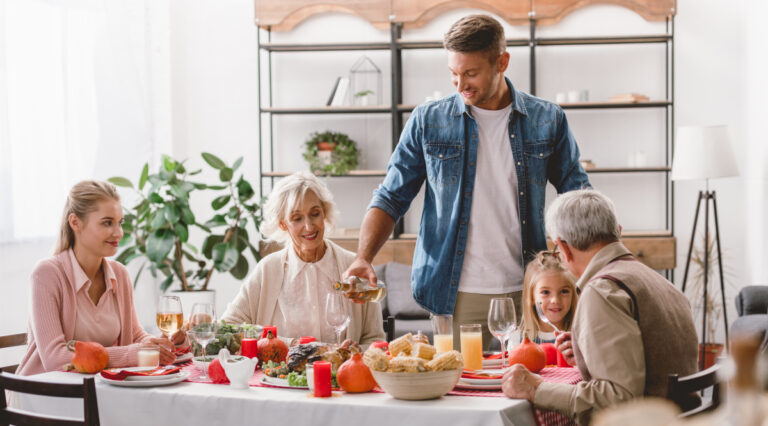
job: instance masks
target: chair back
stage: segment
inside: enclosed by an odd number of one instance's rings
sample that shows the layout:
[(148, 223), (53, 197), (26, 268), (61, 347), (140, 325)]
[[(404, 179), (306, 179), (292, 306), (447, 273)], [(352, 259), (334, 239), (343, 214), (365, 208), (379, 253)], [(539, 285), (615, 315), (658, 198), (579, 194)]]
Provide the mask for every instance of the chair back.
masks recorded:
[[(683, 411), (680, 417), (688, 417), (697, 414), (714, 410), (720, 405), (720, 385), (721, 379), (718, 374), (721, 365), (716, 364), (704, 370), (685, 377), (680, 377), (676, 374), (670, 374), (668, 377), (667, 398), (673, 401), (679, 405)], [(691, 406), (690, 402), (694, 396), (696, 392), (701, 392), (710, 387), (712, 391), (711, 399), (702, 404), (701, 403)]]
[[(99, 426), (99, 417), (94, 378), (84, 378), (83, 384), (71, 384), (53, 383), (30, 380), (28, 378), (7, 373), (0, 372), (0, 425), (4, 426), (9, 424), (18, 425), (74, 426), (78, 425)], [(34, 395), (83, 399), (84, 415), (84, 420), (75, 420), (67, 418), (58, 418), (46, 415), (38, 415), (8, 407), (5, 391), (9, 391)]]
[[(27, 342), (27, 333), (21, 333), (17, 334), (2, 336), (0, 336), (0, 349), (11, 348), (13, 347), (26, 346)], [(12, 373), (16, 373), (15, 372), (19, 364), (13, 364), (15, 365), (0, 366), (0, 371)]]

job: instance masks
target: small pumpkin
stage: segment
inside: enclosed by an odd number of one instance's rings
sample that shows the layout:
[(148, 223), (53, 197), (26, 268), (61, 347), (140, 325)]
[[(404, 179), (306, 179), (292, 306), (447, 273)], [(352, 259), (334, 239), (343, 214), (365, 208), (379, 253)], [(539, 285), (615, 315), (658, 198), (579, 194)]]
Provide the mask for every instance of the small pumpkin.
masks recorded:
[(362, 358), (362, 354), (358, 352), (354, 354), (351, 358), (343, 363), (338, 369), (336, 378), (340, 387), (347, 392), (352, 393), (370, 392), (377, 384), (368, 366), (365, 365)]
[(544, 351), (546, 356), (546, 365), (557, 365), (557, 357), (558, 351), (554, 344), (550, 343), (541, 343), (540, 346)]
[(281, 340), (274, 335), (272, 330), (268, 330), (266, 337), (259, 340), (257, 344), (257, 355), (260, 365), (265, 362), (272, 361), (278, 364), (286, 360), (289, 349), (286, 343)]
[(536, 373), (542, 370), (546, 366), (547, 357), (543, 349), (538, 345), (530, 341), (528, 337), (524, 337), (523, 341), (512, 350), (509, 353), (509, 361), (510, 365), (518, 364), (518, 363), (523, 365), (530, 371)]
[(208, 375), (212, 382), (219, 384), (224, 384), (229, 383), (229, 379), (226, 375), (225, 371), (218, 358), (216, 358), (208, 365)]
[(109, 358), (107, 351), (102, 345), (96, 342), (85, 342), (72, 340), (67, 343), (67, 349), (74, 352), (71, 363), (74, 369), (81, 373), (91, 374), (96, 373), (106, 368)]

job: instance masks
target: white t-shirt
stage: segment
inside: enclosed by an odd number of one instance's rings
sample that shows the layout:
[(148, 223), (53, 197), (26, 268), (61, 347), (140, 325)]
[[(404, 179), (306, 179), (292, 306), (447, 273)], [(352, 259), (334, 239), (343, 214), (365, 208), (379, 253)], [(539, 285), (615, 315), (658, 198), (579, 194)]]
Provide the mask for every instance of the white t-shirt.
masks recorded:
[(486, 110), (471, 106), (471, 112), (478, 124), (479, 139), (475, 178), (467, 241), (458, 291), (471, 293), (488, 294), (506, 293), (521, 290), (523, 278), (521, 236), (518, 207), (518, 183), (508, 131), (508, 123), (512, 104), (501, 110)]

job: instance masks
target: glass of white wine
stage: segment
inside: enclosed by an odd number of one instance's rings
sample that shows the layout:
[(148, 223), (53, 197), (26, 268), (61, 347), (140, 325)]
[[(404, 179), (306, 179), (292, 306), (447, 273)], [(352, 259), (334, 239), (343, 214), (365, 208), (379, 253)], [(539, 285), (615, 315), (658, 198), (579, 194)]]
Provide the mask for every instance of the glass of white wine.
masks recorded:
[(160, 297), (157, 308), (156, 323), (161, 332), (172, 341), (172, 336), (183, 326), (183, 314), (181, 302), (178, 296), (164, 296), (166, 295)]

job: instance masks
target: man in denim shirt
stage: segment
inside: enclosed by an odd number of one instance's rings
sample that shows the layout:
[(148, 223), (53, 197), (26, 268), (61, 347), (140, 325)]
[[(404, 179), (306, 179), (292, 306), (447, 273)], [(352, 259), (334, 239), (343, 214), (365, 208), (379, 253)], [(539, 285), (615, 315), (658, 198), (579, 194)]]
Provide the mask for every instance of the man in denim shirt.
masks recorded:
[(546, 182), (551, 182), (559, 193), (591, 186), (579, 160), (579, 151), (561, 107), (517, 90), (504, 75), (510, 59), (502, 27), (495, 19), (484, 15), (471, 15), (458, 20), (445, 35), (444, 46), (448, 51), (450, 72), (458, 93), (417, 106), (408, 120), (389, 163), (384, 181), (375, 192), (362, 226), (357, 258), (343, 276), (355, 275), (377, 281), (370, 262), (392, 232), (396, 221), (404, 215), (426, 179), (427, 183), (421, 222), (414, 255), (411, 280), (414, 299), (433, 314), (454, 314), (454, 345), (458, 348), (458, 324), (482, 323), (486, 348), (492, 339), (487, 327), (489, 301), (495, 297), (514, 297), (519, 312), (524, 266), (537, 252), (546, 248), (543, 216)]

